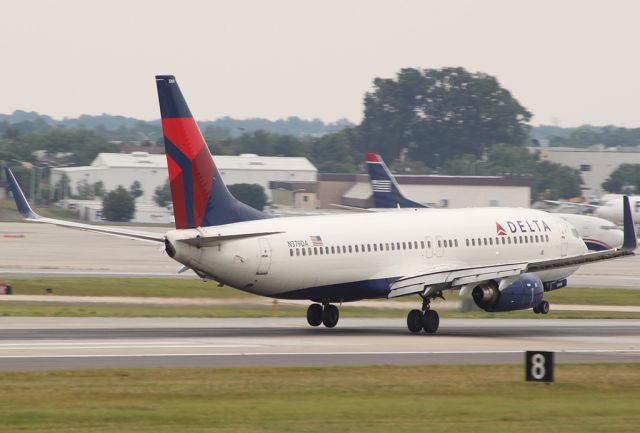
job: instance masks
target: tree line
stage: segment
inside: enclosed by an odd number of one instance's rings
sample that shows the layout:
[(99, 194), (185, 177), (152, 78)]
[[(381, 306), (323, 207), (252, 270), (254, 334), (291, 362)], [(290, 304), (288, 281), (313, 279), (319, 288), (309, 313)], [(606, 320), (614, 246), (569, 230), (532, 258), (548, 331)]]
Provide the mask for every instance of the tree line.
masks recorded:
[[(231, 155), (250, 153), (268, 156), (305, 156), (322, 172), (365, 172), (364, 153), (370, 151), (380, 153), (396, 173), (407, 174), (437, 173), (456, 175), (530, 175), (533, 182), (533, 198), (569, 198), (580, 194), (580, 174), (573, 169), (544, 161), (528, 151), (531, 113), (517, 101), (507, 89), (503, 88), (495, 77), (481, 72), (472, 72), (459, 68), (426, 69), (404, 68), (392, 78), (375, 78), (371, 89), (363, 97), (364, 115), (360, 125), (339, 124), (341, 129), (317, 135), (285, 134), (261, 130), (245, 131), (239, 135), (229, 133), (229, 129), (218, 124), (201, 124), (206, 141), (214, 154)], [(0, 119), (0, 159), (30, 161), (34, 159), (32, 151), (43, 149), (55, 152), (69, 152), (71, 164), (86, 165), (100, 152), (117, 152), (119, 147), (110, 140), (109, 132), (122, 128), (134, 131), (144, 126), (129, 121), (116, 125), (93, 124), (92, 129), (69, 127), (53, 127), (43, 119), (37, 118), (16, 126)], [(151, 129), (141, 134), (150, 137), (155, 126), (143, 121)], [(162, 145), (158, 136), (155, 144)]]

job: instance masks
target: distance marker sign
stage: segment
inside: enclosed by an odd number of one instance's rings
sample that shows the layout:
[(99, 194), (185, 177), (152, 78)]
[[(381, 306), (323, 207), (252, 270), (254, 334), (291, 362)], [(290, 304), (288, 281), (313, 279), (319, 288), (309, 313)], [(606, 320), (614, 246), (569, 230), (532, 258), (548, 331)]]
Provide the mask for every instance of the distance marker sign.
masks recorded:
[(526, 381), (543, 382), (554, 382), (554, 352), (527, 351), (525, 357), (525, 365)]

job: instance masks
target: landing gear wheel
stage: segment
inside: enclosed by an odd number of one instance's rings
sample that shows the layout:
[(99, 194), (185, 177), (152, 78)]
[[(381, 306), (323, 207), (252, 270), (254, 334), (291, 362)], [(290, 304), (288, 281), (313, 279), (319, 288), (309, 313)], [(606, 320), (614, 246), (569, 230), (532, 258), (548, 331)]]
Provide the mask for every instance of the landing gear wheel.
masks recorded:
[(407, 318), (407, 327), (412, 333), (416, 333), (420, 332), (423, 328), (423, 315), (420, 310), (414, 309), (409, 312)]
[(534, 308), (533, 306), (533, 312), (536, 314), (540, 314), (540, 311), (539, 306), (535, 306)]
[(324, 307), (322, 314), (322, 322), (326, 328), (331, 328), (335, 327), (338, 322), (339, 318), (339, 312), (338, 308), (334, 305), (329, 304)]
[(550, 310), (550, 306), (548, 302), (549, 301), (544, 300), (538, 305), (538, 309), (541, 314), (548, 314)]
[(429, 334), (433, 334), (438, 330), (439, 324), (439, 316), (437, 312), (433, 310), (425, 310), (423, 318), (423, 327), (425, 332)]
[(319, 304), (312, 304), (308, 307), (307, 314), (307, 318), (308, 324), (315, 327), (319, 326), (322, 322), (323, 318), (323, 307)]

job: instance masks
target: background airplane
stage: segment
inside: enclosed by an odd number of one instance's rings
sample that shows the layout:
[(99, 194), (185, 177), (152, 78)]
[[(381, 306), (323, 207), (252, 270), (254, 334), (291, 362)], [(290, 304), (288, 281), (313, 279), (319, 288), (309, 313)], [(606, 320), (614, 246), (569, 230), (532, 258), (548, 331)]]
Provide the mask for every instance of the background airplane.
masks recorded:
[[(389, 208), (429, 208), (427, 206), (406, 198), (402, 192), (397, 182), (380, 155), (373, 153), (366, 153), (366, 160), (374, 202), (373, 210)], [(623, 243), (623, 231), (619, 229), (613, 224), (605, 219), (592, 216), (562, 213), (553, 213), (557, 216), (570, 223), (579, 233), (589, 250), (598, 251), (620, 247)], [(619, 216), (622, 223), (622, 196), (609, 206), (605, 206), (607, 210)], [(636, 210), (640, 207), (640, 197), (638, 198)]]
[[(621, 206), (623, 199), (623, 195), (615, 194), (605, 194), (600, 200), (600, 204), (582, 203), (576, 203), (563, 201), (545, 200), (546, 203), (562, 206), (569, 206), (577, 208), (586, 213), (591, 213), (596, 216), (607, 220), (617, 225), (622, 225), (624, 217), (621, 209), (616, 208), (616, 206)], [(632, 196), (628, 196), (633, 214), (638, 216), (640, 213), (640, 196), (636, 195)]]
[(632, 255), (637, 243), (628, 200), (624, 200), (624, 242), (621, 248), (590, 253), (575, 229), (563, 219), (534, 209), (502, 208), (442, 209), (435, 211), (400, 210), (391, 212), (272, 218), (237, 201), (227, 190), (174, 77), (156, 76), (176, 228), (163, 235), (146, 232), (77, 223), (38, 216), (31, 208), (11, 171), (6, 167), (7, 180), (19, 211), (27, 220), (165, 244), (167, 254), (202, 277), (259, 295), (285, 299), (308, 299), (312, 302), (307, 311), (307, 322), (313, 326), (335, 327), (339, 319), (338, 303), (370, 298), (389, 298), (418, 294), (422, 299), (421, 308), (409, 311), (407, 327), (412, 332), (435, 333), (439, 326), (439, 316), (430, 303), (446, 290), (459, 290), (461, 295), (470, 293), (475, 303), (485, 311), (496, 312), (530, 309), (544, 314), (550, 310), (543, 293), (565, 287), (568, 278), (580, 265)]

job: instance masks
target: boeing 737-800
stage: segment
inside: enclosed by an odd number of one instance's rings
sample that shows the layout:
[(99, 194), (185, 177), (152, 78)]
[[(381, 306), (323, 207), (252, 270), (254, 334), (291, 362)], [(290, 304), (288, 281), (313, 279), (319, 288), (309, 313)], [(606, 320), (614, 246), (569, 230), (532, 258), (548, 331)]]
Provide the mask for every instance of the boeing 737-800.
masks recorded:
[(583, 264), (631, 255), (637, 244), (629, 206), (625, 200), (625, 240), (622, 248), (590, 253), (573, 227), (565, 221), (550, 214), (530, 209), (505, 208), (454, 209), (428, 213), (413, 210), (379, 213), (328, 215), (282, 218), (272, 218), (237, 201), (226, 188), (206, 144), (173, 76), (156, 76), (176, 228), (163, 235), (97, 226), (41, 217), (33, 212), (9, 168), (7, 178), (19, 211), (28, 220), (166, 244), (167, 254), (205, 279), (211, 279), (245, 291), (274, 298), (312, 300), (307, 312), (308, 324), (334, 327), (339, 319), (338, 303), (370, 298), (387, 298), (415, 294), (422, 296), (422, 307), (409, 312), (406, 323), (411, 332), (436, 332), (440, 323), (437, 312), (430, 308), (430, 301), (449, 289), (470, 292), (475, 302), (486, 311), (508, 311), (534, 308), (540, 312), (548, 312), (549, 305), (543, 298), (544, 292), (564, 287), (567, 277)]

